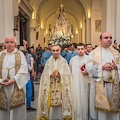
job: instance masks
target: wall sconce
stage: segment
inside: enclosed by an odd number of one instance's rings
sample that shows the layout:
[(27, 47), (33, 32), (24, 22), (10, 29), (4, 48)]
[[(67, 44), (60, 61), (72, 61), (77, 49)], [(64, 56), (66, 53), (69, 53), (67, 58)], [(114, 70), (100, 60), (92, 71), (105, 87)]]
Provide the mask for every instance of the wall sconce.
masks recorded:
[(41, 29), (43, 29), (43, 25), (41, 23)]
[(35, 12), (33, 11), (32, 15), (32, 19), (35, 19)]
[(92, 17), (91, 16), (90, 12), (89, 14), (88, 12), (88, 18)]
[(80, 26), (81, 30), (82, 28), (82, 23)]
[(78, 34), (78, 30), (76, 30), (76, 34)]

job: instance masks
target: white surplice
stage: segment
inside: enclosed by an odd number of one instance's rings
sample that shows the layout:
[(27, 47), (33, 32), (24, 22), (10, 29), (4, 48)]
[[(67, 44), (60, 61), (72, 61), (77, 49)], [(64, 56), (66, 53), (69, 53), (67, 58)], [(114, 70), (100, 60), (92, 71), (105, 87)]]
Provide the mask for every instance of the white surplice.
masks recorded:
[(87, 62), (88, 64), (89, 58), (87, 55), (82, 56), (78, 56), (78, 55), (74, 57), (70, 60), (70, 62), (69, 66), (71, 71), (74, 84), (75, 91), (76, 97), (76, 120), (88, 120), (88, 85), (89, 79), (88, 75), (86, 75), (84, 76), (81, 72), (81, 71), (79, 67), (80, 67), (84, 62), (86, 66)]
[[(103, 81), (108, 81), (109, 76), (110, 72), (105, 70), (102, 70), (102, 66), (103, 65), (108, 62), (111, 62), (111, 64), (113, 59), (114, 61), (114, 57), (110, 50), (110, 48), (102, 48), (102, 61), (102, 65), (98, 65), (93, 65), (93, 52), (92, 50), (90, 54), (89, 55), (89, 56), (91, 60), (91, 61), (87, 66), (88, 71), (91, 78), (90, 94), (90, 114), (91, 120), (119, 120), (119, 113), (108, 113), (101, 111), (96, 110), (94, 109), (95, 105), (94, 102), (95, 104), (95, 81), (100, 81), (103, 76)], [(113, 83), (105, 83), (104, 90), (105, 88), (106, 95), (108, 99), (109, 100), (111, 96), (113, 85)], [(114, 80), (115, 73), (114, 69), (113, 71), (112, 69), (112, 76)], [(118, 69), (118, 75), (120, 75), (120, 70), (119, 65), (117, 65)], [(97, 76), (97, 78), (93, 78), (92, 76), (94, 76), (94, 73), (98, 73)], [(120, 81), (120, 77), (118, 77), (119, 79)]]
[[(0, 79), (0, 83), (3, 79), (7, 78), (8, 72), (9, 71), (5, 68), (10, 68), (9, 72), (10, 78), (11, 79), (13, 79), (14, 78), (16, 82), (19, 89), (24, 89), (25, 94), (26, 96), (26, 83), (28, 82), (27, 78), (28, 70), (26, 60), (24, 55), (20, 50), (19, 53), (20, 51), (21, 63), (20, 68), (17, 74), (15, 76), (15, 52), (17, 51), (16, 47), (15, 50), (13, 52), (9, 53), (7, 53), (7, 50), (5, 50), (1, 52), (0, 53), (0, 57), (3, 52), (6, 53), (6, 54), (3, 61), (2, 74), (2, 79)], [(0, 120), (26, 120), (26, 105), (24, 105), (20, 107), (13, 109), (10, 110), (10, 100), (12, 93), (14, 89), (14, 84), (10, 84), (12, 85), (6, 86), (4, 88), (7, 98), (7, 102), (8, 108), (7, 112), (0, 110)], [(2, 87), (0, 84), (0, 88)]]

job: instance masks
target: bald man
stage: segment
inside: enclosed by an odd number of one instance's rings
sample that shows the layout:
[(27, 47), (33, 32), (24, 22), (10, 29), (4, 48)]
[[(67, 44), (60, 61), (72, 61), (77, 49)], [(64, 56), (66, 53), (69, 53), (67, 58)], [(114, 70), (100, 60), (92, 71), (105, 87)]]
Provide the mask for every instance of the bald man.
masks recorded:
[(119, 55), (118, 51), (111, 47), (112, 41), (112, 36), (110, 33), (106, 32), (105, 32), (100, 35), (100, 43), (101, 45), (92, 51), (90, 52), (89, 57), (91, 58), (91, 62), (86, 66), (89, 74), (92, 79), (91, 80), (90, 99), (90, 116), (92, 120), (119, 120), (119, 92), (120, 70), (119, 66), (120, 62)]
[(16, 41), (14, 37), (10, 36), (9, 36), (5, 38), (5, 45), (6, 49), (4, 51), (0, 52), (0, 120), (26, 120), (26, 108), (25, 104), (26, 90), (26, 83), (28, 82), (27, 78), (28, 70), (26, 60), (24, 55), (22, 52), (15, 48), (16, 44)]

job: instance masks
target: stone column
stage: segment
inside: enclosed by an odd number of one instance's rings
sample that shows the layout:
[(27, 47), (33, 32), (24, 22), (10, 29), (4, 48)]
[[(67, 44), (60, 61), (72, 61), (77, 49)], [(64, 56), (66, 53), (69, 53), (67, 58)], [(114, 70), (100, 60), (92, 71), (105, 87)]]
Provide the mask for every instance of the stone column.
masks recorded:
[(82, 28), (80, 28), (79, 31), (79, 43), (83, 42), (82, 41)]
[(86, 21), (86, 39), (85, 43), (88, 44), (86, 43), (91, 43), (91, 18), (87, 18)]
[(36, 49), (36, 32), (37, 24), (36, 19), (31, 19), (30, 26), (30, 37), (31, 35), (30, 39), (31, 37), (30, 42), (30, 46), (33, 46), (33, 44)]
[[(39, 33), (40, 37), (39, 40), (40, 38), (40, 43), (43, 48), (45, 47), (44, 38), (45, 38), (44, 31), (45, 33), (44, 29), (40, 29), (40, 35)], [(45, 41), (46, 43), (46, 38)]]
[[(117, 1), (115, 0), (102, 0), (102, 32), (110, 32), (112, 34), (113, 38), (113, 40), (116, 39), (116, 26), (117, 26), (116, 22), (116, 18), (117, 14), (116, 16)], [(119, 9), (120, 11), (120, 8)]]
[(117, 0), (117, 4), (116, 7), (117, 5), (116, 10), (116, 27), (115, 25), (116, 29), (116, 39), (119, 46), (120, 42), (120, 0)]

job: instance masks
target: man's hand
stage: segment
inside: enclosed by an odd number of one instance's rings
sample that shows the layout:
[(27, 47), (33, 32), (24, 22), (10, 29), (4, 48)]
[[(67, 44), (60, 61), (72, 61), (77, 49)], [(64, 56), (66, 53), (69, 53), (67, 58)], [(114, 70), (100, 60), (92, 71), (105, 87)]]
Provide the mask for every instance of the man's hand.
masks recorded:
[(113, 60), (112, 59), (112, 63), (108, 62), (103, 65), (102, 68), (104, 70), (112, 71), (110, 70), (114, 69), (117, 69), (117, 66)]
[(55, 74), (56, 77), (60, 77), (60, 75), (58, 71), (56, 71)]
[(55, 77), (55, 72), (54, 70), (50, 77)]
[(0, 85), (6, 86), (5, 85), (5, 83), (8, 82), (8, 79), (5, 79), (1, 81)]
[(88, 75), (88, 73), (84, 67), (83, 69), (85, 70), (81, 70), (81, 72), (84, 76), (87, 75)]
[(64, 48), (65, 53), (66, 52), (68, 48)]
[(55, 72), (54, 70), (50, 77), (60, 77), (60, 76), (59, 72), (55, 70)]
[(102, 66), (102, 70), (104, 70), (111, 71), (112, 69), (111, 63), (109, 62), (108, 62), (103, 65)]
[(111, 68), (117, 70), (117, 66), (113, 60), (112, 59)]
[(26, 45), (27, 45), (27, 41), (25, 40), (23, 40), (23, 44)]
[(2, 86), (8, 86), (15, 83), (15, 80), (13, 78), (12, 80), (5, 78), (7, 79), (4, 79), (1, 83)]

